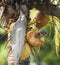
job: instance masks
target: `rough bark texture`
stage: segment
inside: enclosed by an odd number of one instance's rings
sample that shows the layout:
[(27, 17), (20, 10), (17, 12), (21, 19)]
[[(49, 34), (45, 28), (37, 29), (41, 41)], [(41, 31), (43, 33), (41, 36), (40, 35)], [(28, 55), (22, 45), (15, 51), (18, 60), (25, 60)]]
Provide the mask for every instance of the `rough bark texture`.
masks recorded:
[[(19, 13), (20, 7), (22, 4), (27, 5), (27, 9), (29, 10), (34, 7), (38, 9), (45, 12), (44, 13), (50, 14), (50, 15), (54, 15), (57, 16), (58, 18), (60, 18), (60, 15), (59, 14), (60, 14), (60, 8), (57, 5), (54, 5), (49, 3), (49, 0), (48, 1), (47, 0), (43, 0), (42, 4), (39, 3), (41, 0), (34, 0), (32, 1), (32, 0), (1, 0), (4, 1), (3, 3), (5, 3), (6, 6), (8, 6), (8, 7), (5, 7), (7, 9), (9, 7), (9, 5), (12, 6), (13, 9), (14, 9), (14, 11), (16, 11), (15, 14), (17, 13), (18, 14)], [(24, 11), (26, 8), (24, 8)], [(2, 2), (1, 2), (2, 3)], [(47, 3), (48, 2), (48, 3)], [(1, 4), (0, 4), (1, 5)], [(5, 10), (6, 11), (6, 10)], [(12, 12), (11, 13), (12, 13)], [(8, 14), (9, 14), (9, 13)]]

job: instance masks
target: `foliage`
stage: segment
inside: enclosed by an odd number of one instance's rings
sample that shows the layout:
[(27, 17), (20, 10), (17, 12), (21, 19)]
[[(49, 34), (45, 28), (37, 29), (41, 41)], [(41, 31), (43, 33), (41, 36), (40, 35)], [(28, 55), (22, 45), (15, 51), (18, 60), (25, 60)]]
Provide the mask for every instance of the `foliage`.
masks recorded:
[(6, 33), (6, 31), (2, 28), (0, 28), (0, 35), (2, 35)]
[(5, 41), (1, 42), (0, 40), (0, 65), (7, 65), (7, 58), (8, 50), (6, 46), (7, 46), (7, 42)]
[[(60, 63), (59, 61), (60, 61), (60, 53), (59, 52), (60, 52), (60, 50), (59, 51), (60, 47), (59, 46), (60, 46), (60, 43), (59, 40), (60, 40), (60, 38), (58, 39), (59, 36), (60, 35), (60, 32), (59, 32), (60, 31), (60, 27), (59, 26), (60, 26), (59, 19), (57, 17), (53, 16), (53, 19), (51, 15), (50, 22), (44, 27), (42, 29), (45, 29), (47, 31), (47, 35), (44, 35), (45, 41), (44, 45), (42, 47), (39, 47), (39, 48), (35, 48), (35, 50), (32, 50), (32, 52), (34, 51), (34, 53), (31, 54), (32, 54), (35, 60), (34, 60), (38, 65), (44, 65), (45, 64), (45, 65), (59, 65)], [(58, 48), (56, 48), (58, 43)], [(59, 32), (59, 34), (56, 31), (56, 30)], [(56, 33), (58, 36), (56, 36)], [(57, 29), (58, 26), (58, 29)], [(38, 52), (40, 52), (38, 53)], [(59, 26), (58, 25), (59, 25)], [(56, 28), (56, 29), (55, 28)]]

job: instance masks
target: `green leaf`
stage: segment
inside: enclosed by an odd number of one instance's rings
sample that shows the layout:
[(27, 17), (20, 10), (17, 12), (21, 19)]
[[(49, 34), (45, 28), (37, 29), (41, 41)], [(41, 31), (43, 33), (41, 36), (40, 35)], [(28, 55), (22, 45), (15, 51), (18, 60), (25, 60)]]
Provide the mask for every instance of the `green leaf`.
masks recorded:
[(0, 35), (2, 35), (6, 33), (6, 31), (2, 28), (0, 28)]

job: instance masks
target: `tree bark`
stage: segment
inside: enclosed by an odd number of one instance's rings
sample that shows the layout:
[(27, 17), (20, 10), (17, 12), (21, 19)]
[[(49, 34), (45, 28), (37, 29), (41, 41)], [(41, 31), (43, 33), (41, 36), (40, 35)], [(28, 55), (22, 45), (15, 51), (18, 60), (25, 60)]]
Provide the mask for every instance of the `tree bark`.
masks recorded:
[[(39, 7), (40, 10), (45, 13), (50, 15), (58, 17), (60, 20), (60, 7), (57, 5), (52, 5), (52, 4), (47, 8), (44, 6)], [(41, 8), (42, 8), (42, 9), (41, 10)]]

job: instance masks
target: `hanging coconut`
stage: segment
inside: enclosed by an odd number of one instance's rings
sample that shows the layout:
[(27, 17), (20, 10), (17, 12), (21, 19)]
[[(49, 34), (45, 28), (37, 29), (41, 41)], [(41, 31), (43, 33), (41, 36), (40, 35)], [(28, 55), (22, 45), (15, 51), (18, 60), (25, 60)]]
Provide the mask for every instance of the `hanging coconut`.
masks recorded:
[(42, 28), (43, 27), (48, 23), (49, 19), (49, 15), (46, 14), (34, 8), (31, 10), (30, 11), (30, 17), (31, 19), (29, 23), (30, 24), (36, 23), (36, 25), (38, 28)]
[(36, 22), (37, 22), (36, 26), (39, 28), (41, 28), (45, 26), (47, 23), (48, 25), (49, 19), (49, 15), (45, 14), (40, 12), (40, 14), (39, 12), (36, 18)]

